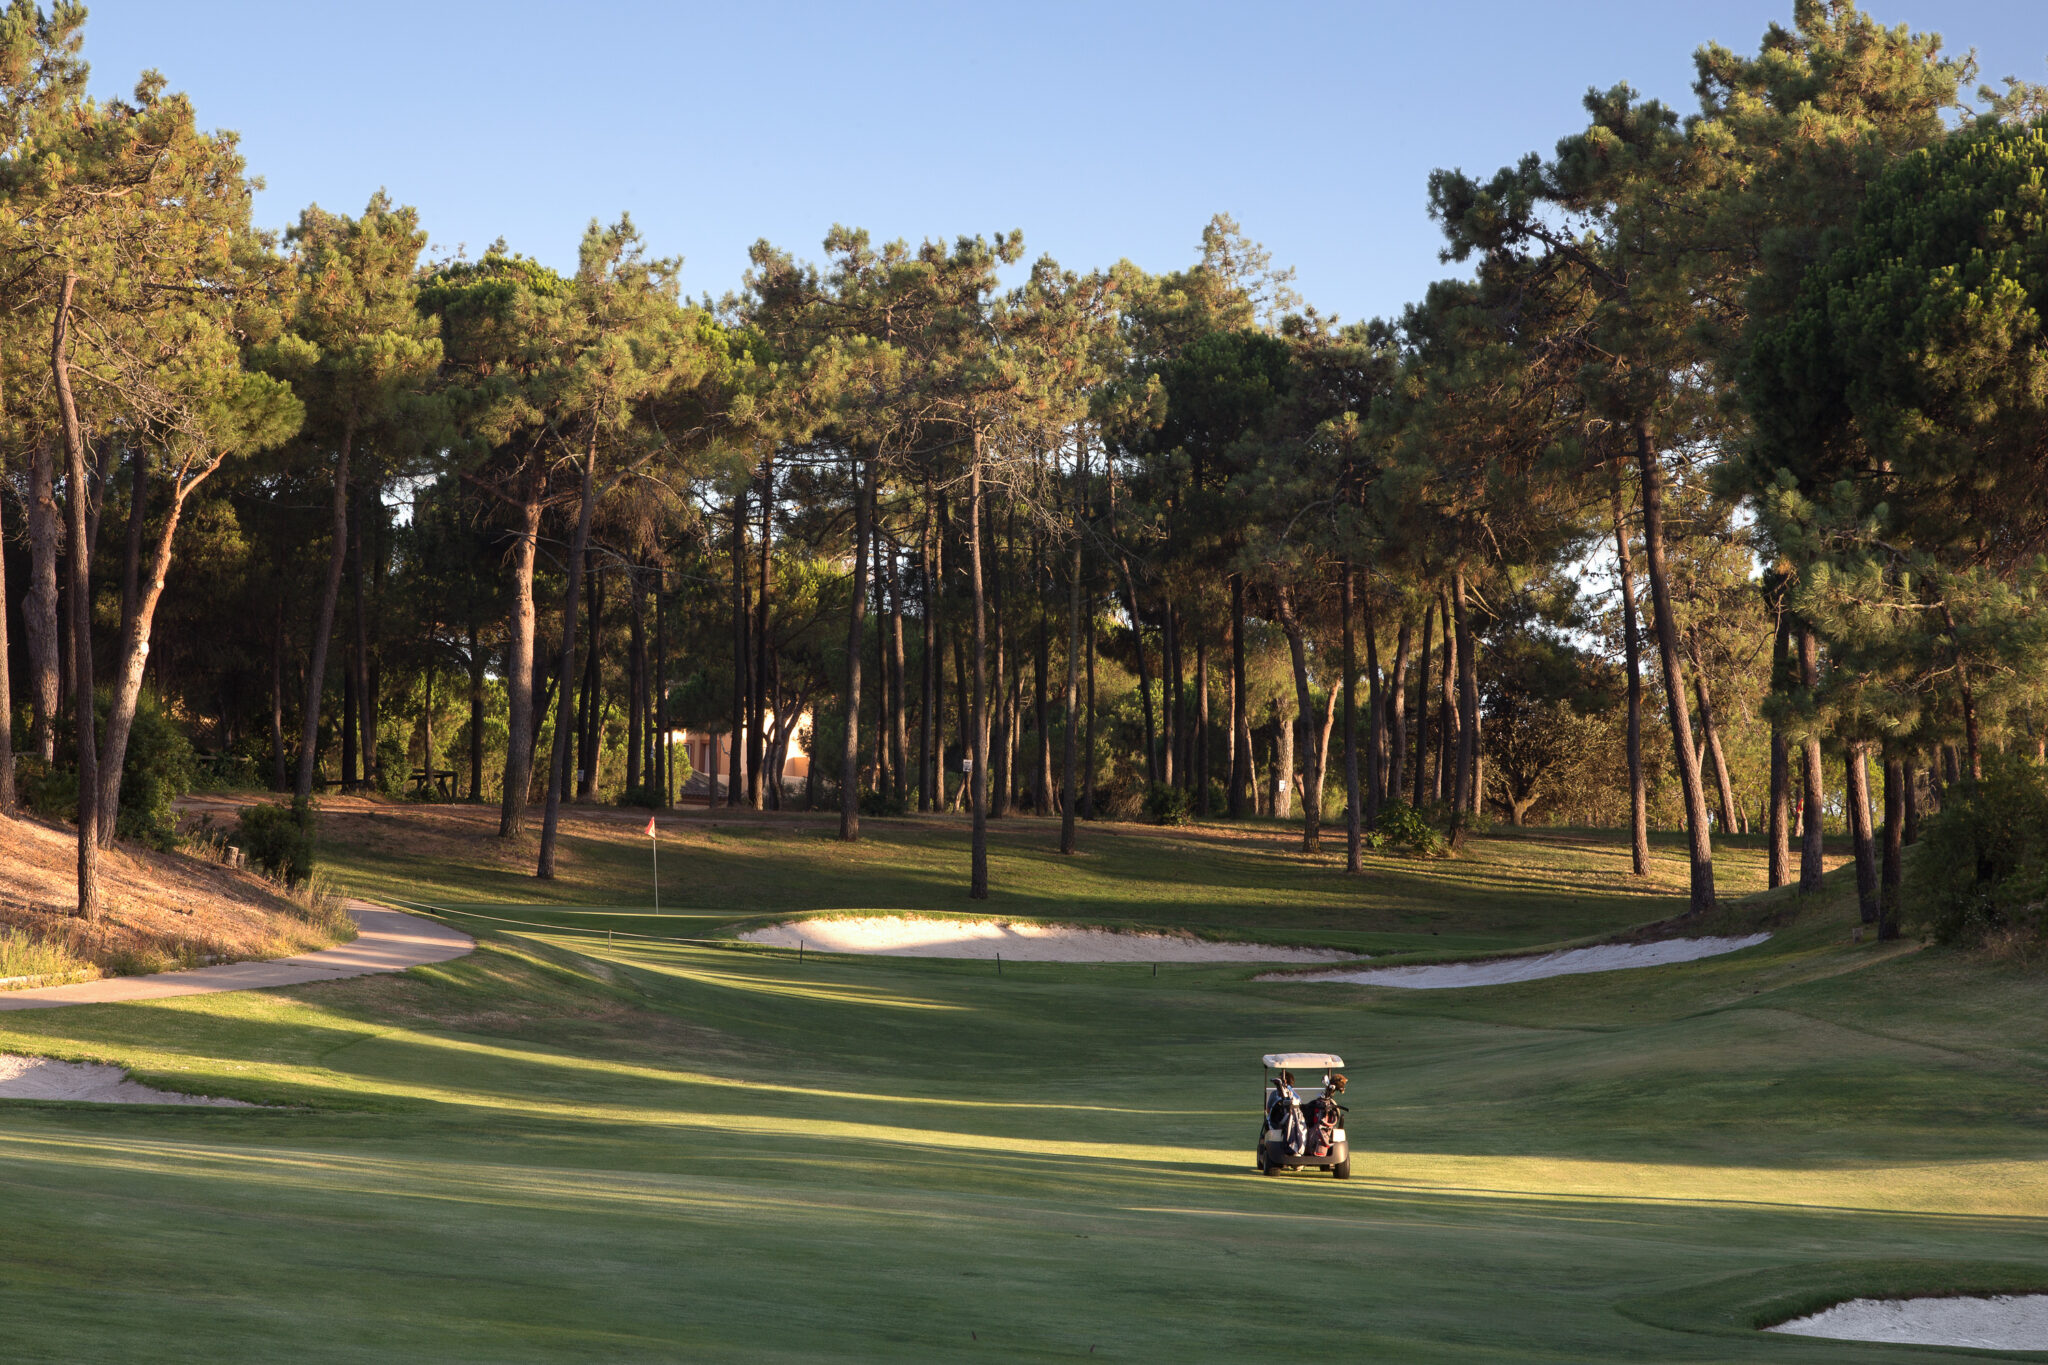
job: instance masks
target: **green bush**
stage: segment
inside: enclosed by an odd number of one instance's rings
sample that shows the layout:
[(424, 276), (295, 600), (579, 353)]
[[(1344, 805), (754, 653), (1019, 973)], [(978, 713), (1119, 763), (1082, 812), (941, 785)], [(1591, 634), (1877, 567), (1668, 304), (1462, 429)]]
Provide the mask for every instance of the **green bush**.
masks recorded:
[(409, 789), (412, 767), (407, 747), (404, 742), (394, 737), (387, 736), (380, 739), (376, 747), (376, 789), (386, 797), (403, 797)]
[(242, 809), (233, 843), (244, 850), (250, 863), (288, 885), (298, 885), (311, 879), (315, 865), (314, 836), (315, 814), (310, 800), (296, 799), (290, 804), (258, 803)]
[(126, 755), (116, 835), (163, 851), (176, 845), (176, 799), (193, 789), (197, 781), (197, 762), (193, 748), (183, 732), (164, 714), (160, 702), (147, 691), (140, 696)]
[(1947, 789), (1941, 811), (1924, 824), (1916, 855), (1908, 867), (1907, 901), (1914, 919), (1942, 943), (1978, 944), (1995, 931), (2036, 938), (2048, 933), (2048, 816), (2048, 769), (2021, 757), (1987, 755), (1983, 780)]
[[(115, 835), (164, 851), (176, 845), (175, 799), (194, 789), (197, 782), (197, 759), (188, 738), (165, 714), (154, 695), (144, 691), (139, 698), (124, 762)], [(75, 766), (50, 767), (27, 755), (17, 763), (19, 797), (30, 810), (46, 819), (75, 822), (77, 818), (78, 780)], [(59, 752), (72, 745), (75, 728), (65, 723), (59, 728)], [(108, 702), (102, 694), (98, 719), (103, 728)]]
[(1155, 782), (1148, 792), (1145, 803), (1146, 814), (1153, 824), (1175, 826), (1193, 823), (1192, 807), (1189, 795), (1184, 789)]
[(1440, 856), (1448, 850), (1444, 836), (1423, 813), (1403, 801), (1396, 800), (1383, 806), (1376, 826), (1369, 836), (1369, 844), (1376, 849), (1403, 849), (1420, 856), (1431, 857)]
[(638, 807), (648, 809), (662, 809), (665, 804), (665, 794), (659, 785), (648, 783), (625, 786), (615, 799), (619, 806)]
[(861, 815), (882, 818), (904, 817), (908, 812), (905, 800), (887, 793), (865, 788), (860, 795), (859, 806)]

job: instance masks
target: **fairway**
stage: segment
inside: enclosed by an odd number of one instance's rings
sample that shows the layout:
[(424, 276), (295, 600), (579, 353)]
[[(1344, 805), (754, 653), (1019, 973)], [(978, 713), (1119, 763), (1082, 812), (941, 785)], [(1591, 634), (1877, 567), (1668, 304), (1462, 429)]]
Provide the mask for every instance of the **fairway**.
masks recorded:
[[(1837, 875), (1802, 907), (1780, 896), (1725, 912), (1774, 924), (1764, 947), (1684, 965), (1447, 993), (1253, 982), (1256, 966), (993, 964), (741, 951), (618, 933), (702, 935), (722, 922), (703, 897), (664, 926), (638, 905), (602, 915), (497, 901), (451, 917), (481, 940), (473, 956), (406, 974), (271, 992), (17, 1014), (0, 1019), (0, 1049), (131, 1064), (140, 1080), (288, 1106), (271, 1112), (8, 1104), (0, 1113), (10, 1359), (151, 1359), (167, 1340), (210, 1360), (363, 1360), (1004, 1359), (1234, 1359), (1267, 1355), (1282, 1327), (1343, 1358), (1411, 1361), (1908, 1360), (1981, 1355), (1764, 1336), (1751, 1327), (1846, 1296), (1916, 1288), (2047, 1288), (2048, 1162), (2042, 1159), (2046, 991), (2027, 976), (1959, 955), (1848, 941), (1853, 910)], [(1354, 1180), (1252, 1173), (1260, 1053), (1328, 1047), (1349, 1062)], [(943, 867), (957, 834), (898, 832), (845, 860), (806, 838), (747, 844), (762, 877), (728, 885), (733, 903), (789, 895), (807, 865), (823, 899), (886, 905), (907, 864)], [(1600, 895), (1563, 909), (1560, 860), (1624, 866), (1625, 846), (1585, 835), (1563, 853), (1519, 840), (1484, 841), (1466, 863), (1369, 862), (1354, 914), (1374, 925), (1382, 888), (1528, 863), (1532, 892), (1558, 897), (1559, 940), (1602, 918)], [(1278, 853), (1252, 926), (1309, 942), (1339, 938), (1321, 870), (1301, 868), (1297, 910)], [(571, 842), (587, 880), (554, 887), (589, 904), (645, 840), (586, 821)], [(357, 886), (396, 884), (408, 855), (339, 843)], [(1090, 837), (1098, 877), (1120, 876), (1117, 840)], [(1018, 821), (1014, 856), (1031, 858), (1052, 829)], [(1470, 910), (1473, 942), (1521, 932)], [(1136, 888), (1130, 918), (1170, 919)], [(1150, 858), (1174, 835), (1131, 835)]]

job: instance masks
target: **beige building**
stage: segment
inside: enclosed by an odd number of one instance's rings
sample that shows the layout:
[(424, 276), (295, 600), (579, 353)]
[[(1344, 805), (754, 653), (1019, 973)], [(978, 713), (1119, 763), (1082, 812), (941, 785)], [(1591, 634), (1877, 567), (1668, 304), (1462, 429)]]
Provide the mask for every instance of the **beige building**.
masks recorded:
[[(686, 751), (692, 773), (708, 781), (714, 774), (722, 781), (728, 776), (732, 742), (731, 734), (687, 730), (675, 732)], [(784, 784), (801, 783), (809, 777), (811, 759), (804, 745), (810, 734), (810, 713), (806, 711), (798, 716), (782, 767), (781, 778)], [(748, 775), (745, 747), (743, 741), (739, 757), (739, 781), (744, 782)], [(774, 718), (771, 713), (767, 720), (769, 734), (774, 734)]]

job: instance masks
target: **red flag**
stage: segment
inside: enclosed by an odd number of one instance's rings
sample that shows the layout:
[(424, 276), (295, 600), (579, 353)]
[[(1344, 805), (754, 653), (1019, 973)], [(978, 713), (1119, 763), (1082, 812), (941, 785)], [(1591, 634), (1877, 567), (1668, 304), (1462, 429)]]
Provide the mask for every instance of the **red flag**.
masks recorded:
[(656, 833), (656, 823), (654, 817), (650, 816), (645, 832), (647, 836), (654, 837)]

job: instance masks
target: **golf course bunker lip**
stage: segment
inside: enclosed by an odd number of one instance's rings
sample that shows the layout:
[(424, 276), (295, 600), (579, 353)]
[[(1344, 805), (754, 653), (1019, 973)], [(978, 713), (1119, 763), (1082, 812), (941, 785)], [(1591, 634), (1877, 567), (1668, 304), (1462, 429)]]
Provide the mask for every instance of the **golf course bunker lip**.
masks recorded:
[(67, 1062), (41, 1057), (0, 1054), (0, 1099), (56, 1100), (113, 1103), (231, 1107), (255, 1107), (244, 1101), (158, 1090), (129, 1079), (126, 1069), (113, 1065)]
[(1388, 967), (1353, 971), (1263, 975), (1258, 981), (1335, 982), (1413, 989), (1445, 989), (1507, 984), (1564, 975), (1594, 973), (1675, 964), (1737, 951), (1767, 941), (1769, 934), (1759, 933), (1745, 936), (1678, 939), (1641, 944), (1614, 944), (1559, 951), (1541, 955), (1473, 962)]
[(1359, 956), (1338, 950), (1205, 940), (1188, 934), (1120, 931), (1069, 925), (993, 919), (968, 920), (878, 915), (783, 922), (742, 933), (743, 941), (790, 949), (802, 947), (821, 952), (939, 958), (994, 959), (1023, 962), (1203, 962), (1210, 963), (1355, 961)]
[(2009, 1351), (2048, 1351), (2048, 1294), (1848, 1300), (1816, 1313), (1762, 1329), (1769, 1332), (1860, 1342), (1927, 1345)]

